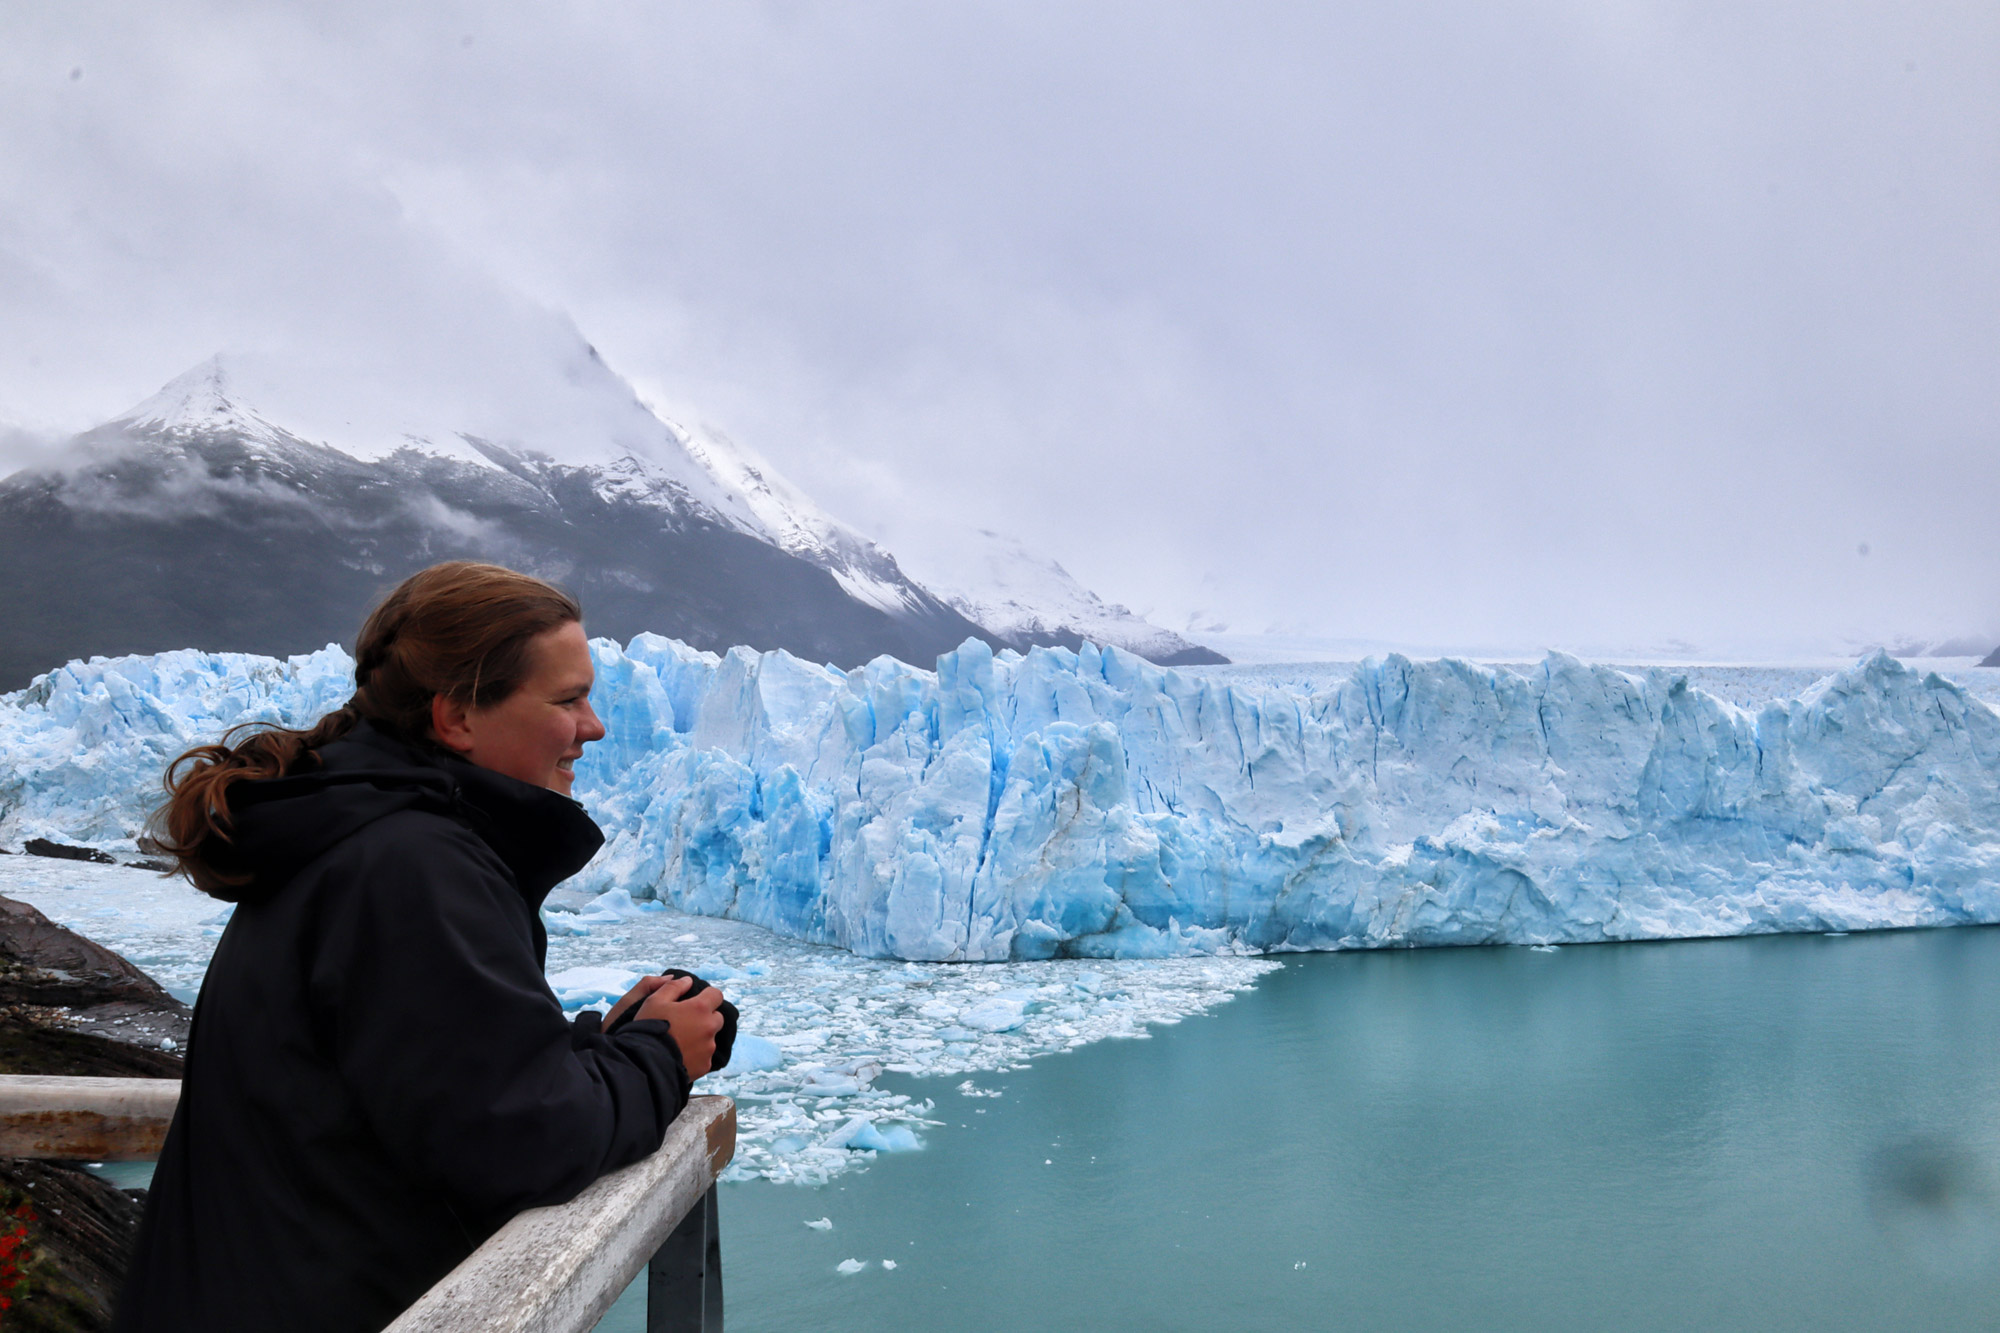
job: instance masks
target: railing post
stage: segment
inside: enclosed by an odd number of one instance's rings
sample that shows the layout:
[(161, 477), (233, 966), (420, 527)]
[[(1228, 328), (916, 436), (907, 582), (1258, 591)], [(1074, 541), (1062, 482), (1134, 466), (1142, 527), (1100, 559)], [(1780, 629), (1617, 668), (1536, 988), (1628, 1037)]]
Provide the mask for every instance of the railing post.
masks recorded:
[(698, 1205), (690, 1210), (656, 1253), (648, 1265), (647, 1333), (723, 1333), (723, 1298), (717, 1186), (711, 1185)]

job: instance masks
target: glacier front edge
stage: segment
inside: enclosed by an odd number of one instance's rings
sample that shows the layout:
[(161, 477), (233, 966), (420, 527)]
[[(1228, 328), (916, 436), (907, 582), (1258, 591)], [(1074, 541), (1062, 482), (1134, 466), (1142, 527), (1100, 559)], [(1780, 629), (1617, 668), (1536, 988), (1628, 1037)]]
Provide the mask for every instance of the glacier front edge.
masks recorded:
[[(577, 792), (610, 836), (578, 887), (624, 890), (869, 955), (922, 960), (997, 960), (1495, 943), (1539, 944), (2000, 922), (2000, 714), (1953, 683), (1876, 654), (1794, 698), (1742, 710), (1661, 669), (1635, 675), (1553, 654), (1526, 674), (1454, 661), (1371, 660), (1337, 685), (1260, 686), (1157, 667), (1116, 649), (999, 654), (970, 641), (927, 672), (884, 657), (850, 673), (740, 648), (720, 657), (646, 634), (624, 647), (596, 640), (596, 705), (610, 731), (578, 764)], [(337, 649), (288, 662), (187, 653), (77, 663), (0, 702), (0, 841), (52, 834), (109, 842), (135, 833), (165, 757), (239, 717), (301, 719), (336, 702)]]

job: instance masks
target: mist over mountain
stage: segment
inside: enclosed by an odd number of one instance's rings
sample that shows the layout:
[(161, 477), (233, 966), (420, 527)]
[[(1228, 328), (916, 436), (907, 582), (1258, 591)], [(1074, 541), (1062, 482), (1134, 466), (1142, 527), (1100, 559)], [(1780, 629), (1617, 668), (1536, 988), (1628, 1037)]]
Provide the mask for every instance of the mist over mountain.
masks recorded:
[[(212, 357), (131, 410), (77, 437), (53, 459), (0, 480), (0, 618), (0, 688), (13, 688), (71, 658), (187, 647), (285, 654), (349, 640), (369, 606), (402, 576), (444, 558), (495, 560), (559, 582), (581, 596), (592, 632), (622, 639), (650, 629), (717, 652), (741, 644), (849, 667), (885, 653), (921, 665), (973, 636), (1003, 648), (1078, 641), (1078, 631), (1053, 614), (1034, 625), (983, 625), (905, 575), (889, 552), (831, 518), (764, 464), (725, 440), (692, 432), (657, 415), (571, 330), (497, 402), (410, 405), (376, 385), (347, 396), (249, 357)], [(1162, 651), (1135, 617), (1127, 646)]]

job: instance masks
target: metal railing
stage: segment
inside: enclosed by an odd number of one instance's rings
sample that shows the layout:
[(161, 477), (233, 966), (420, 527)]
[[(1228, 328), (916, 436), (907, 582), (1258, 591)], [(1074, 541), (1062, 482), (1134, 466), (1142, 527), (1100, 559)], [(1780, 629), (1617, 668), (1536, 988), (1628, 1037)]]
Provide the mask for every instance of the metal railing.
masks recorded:
[[(514, 1218), (391, 1324), (390, 1333), (587, 1333), (642, 1269), (648, 1271), (647, 1333), (719, 1333), (722, 1327), (722, 1291), (715, 1180), (735, 1153), (735, 1104), (726, 1097), (697, 1096), (671, 1125), (660, 1149), (641, 1161), (606, 1175), (565, 1204), (527, 1210)], [(156, 1159), (177, 1104), (181, 1084), (176, 1080), (0, 1076), (0, 1156), (97, 1161)]]

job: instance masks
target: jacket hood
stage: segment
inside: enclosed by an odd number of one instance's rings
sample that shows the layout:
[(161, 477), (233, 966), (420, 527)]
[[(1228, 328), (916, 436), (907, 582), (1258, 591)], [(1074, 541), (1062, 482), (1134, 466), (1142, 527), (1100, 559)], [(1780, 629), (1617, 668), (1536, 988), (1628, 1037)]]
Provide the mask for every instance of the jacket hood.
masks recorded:
[(286, 777), (240, 784), (229, 790), (231, 840), (208, 858), (224, 874), (252, 876), (248, 884), (222, 887), (214, 896), (248, 902), (274, 894), (299, 870), (339, 842), (382, 818), (411, 809), (429, 810), (462, 821), (508, 865), (524, 898), (536, 909), (555, 885), (580, 870), (603, 844), (604, 835), (578, 802), (563, 794), (485, 769), (436, 749), (408, 744), (363, 721), (346, 735), (318, 750), (319, 766)]

